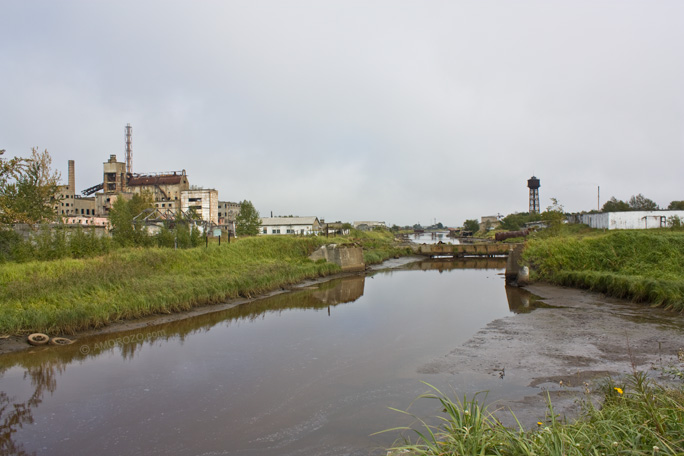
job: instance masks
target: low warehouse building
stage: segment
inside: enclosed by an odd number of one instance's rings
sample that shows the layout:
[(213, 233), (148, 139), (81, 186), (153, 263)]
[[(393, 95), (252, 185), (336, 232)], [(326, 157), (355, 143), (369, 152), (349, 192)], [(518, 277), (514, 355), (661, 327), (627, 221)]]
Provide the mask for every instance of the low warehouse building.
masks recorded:
[(610, 230), (621, 229), (645, 229), (670, 227), (677, 217), (682, 222), (684, 222), (684, 211), (679, 210), (677, 211), (639, 211), (617, 212), (611, 212), (591, 214), (578, 214), (576, 221), (587, 225), (593, 228)]

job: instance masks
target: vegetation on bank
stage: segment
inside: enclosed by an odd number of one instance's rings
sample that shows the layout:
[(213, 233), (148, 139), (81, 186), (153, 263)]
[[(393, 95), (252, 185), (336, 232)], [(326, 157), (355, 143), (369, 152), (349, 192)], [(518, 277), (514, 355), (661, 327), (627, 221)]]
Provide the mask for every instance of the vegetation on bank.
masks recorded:
[(649, 381), (644, 373), (635, 373), (624, 383), (618, 384), (608, 381), (600, 385), (603, 398), (601, 407), (594, 405), (589, 395), (582, 403), (584, 412), (581, 418), (571, 423), (566, 423), (557, 416), (550, 401), (546, 418), (541, 416), (536, 429), (525, 429), (520, 423), (516, 430), (502, 425), (493, 411), (479, 403), (476, 397), (470, 400), (454, 401), (437, 390), (421, 397), (436, 400), (445, 415), (438, 417), (439, 425), (431, 425), (420, 419), (421, 427), (413, 430), (419, 436), (416, 442), (405, 441), (390, 451), (390, 455), (486, 455), (519, 456), (544, 455), (557, 456), (614, 455), (684, 455), (684, 387), (666, 388)]
[(530, 265), (533, 279), (542, 280), (561, 285), (588, 289), (617, 297), (664, 307), (680, 311), (684, 311), (684, 232), (676, 230), (646, 230), (597, 232), (578, 225), (560, 231), (553, 236), (542, 235), (529, 238), (523, 256), (524, 261)]
[(45, 261), (16, 262), (0, 264), (0, 334), (17, 334), (30, 332), (69, 333), (88, 328), (97, 328), (118, 320), (132, 319), (154, 314), (184, 311), (198, 305), (217, 303), (234, 298), (259, 294), (308, 279), (332, 274), (339, 271), (339, 267), (331, 263), (310, 261), (308, 257), (315, 249), (326, 243), (356, 243), (362, 245), (369, 264), (408, 252), (393, 246), (393, 236), (387, 231), (366, 233), (354, 232), (352, 236), (343, 238), (277, 236), (241, 238), (232, 242), (179, 250), (170, 248), (148, 247), (117, 248), (101, 256), (79, 259), (67, 258)]

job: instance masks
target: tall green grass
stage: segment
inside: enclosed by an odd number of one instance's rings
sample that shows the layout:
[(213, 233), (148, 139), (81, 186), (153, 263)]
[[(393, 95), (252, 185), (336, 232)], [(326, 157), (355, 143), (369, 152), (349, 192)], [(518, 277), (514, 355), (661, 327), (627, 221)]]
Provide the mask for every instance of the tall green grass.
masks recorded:
[(586, 288), (613, 296), (663, 306), (680, 311), (684, 310), (684, 233), (679, 231), (653, 230), (643, 231), (617, 231), (587, 236), (566, 234), (555, 237), (535, 238), (528, 241), (523, 257), (532, 269), (533, 277), (561, 285)]
[(331, 263), (314, 263), (306, 257), (321, 244), (318, 238), (248, 238), (230, 244), (183, 250), (151, 248), (134, 248), (117, 250), (106, 256), (81, 260), (67, 259), (51, 261), (0, 265), (0, 333), (8, 334), (36, 331), (52, 333), (68, 333), (91, 327), (99, 327), (117, 320), (135, 318), (157, 313), (167, 313), (185, 310), (197, 305), (221, 302), (228, 299), (260, 293), (309, 278), (331, 274), (340, 269)]
[(310, 261), (308, 257), (315, 249), (326, 243), (363, 243), (370, 239), (369, 253), (379, 258), (400, 253), (391, 246), (393, 237), (386, 232), (382, 236), (358, 234), (356, 238), (297, 237), (287, 236), (241, 238), (230, 243), (180, 250), (161, 248), (121, 248), (101, 257), (0, 264), (0, 334), (17, 334), (29, 332), (69, 333), (88, 328), (97, 328), (119, 320), (132, 319), (154, 314), (184, 311), (199, 305), (218, 303), (238, 297), (249, 297), (311, 278), (329, 275), (339, 271), (339, 267), (331, 263)]
[(496, 412), (479, 403), (476, 397), (469, 400), (458, 401), (451, 399), (436, 389), (421, 397), (436, 400), (444, 414), (439, 416), (437, 425), (427, 424), (424, 420), (418, 419), (421, 424), (417, 429), (399, 428), (389, 431), (413, 431), (417, 437), (415, 441), (405, 438), (387, 454), (413, 456), (441, 455), (560, 456), (610, 455), (684, 455), (684, 388), (667, 389), (648, 381), (645, 374), (635, 372), (621, 388), (609, 383), (603, 386), (604, 401), (601, 407), (595, 406), (589, 397), (583, 400), (584, 415), (571, 424), (559, 419), (549, 399), (547, 415), (539, 418), (537, 429), (525, 429), (519, 422), (516, 429), (505, 428), (496, 416)]

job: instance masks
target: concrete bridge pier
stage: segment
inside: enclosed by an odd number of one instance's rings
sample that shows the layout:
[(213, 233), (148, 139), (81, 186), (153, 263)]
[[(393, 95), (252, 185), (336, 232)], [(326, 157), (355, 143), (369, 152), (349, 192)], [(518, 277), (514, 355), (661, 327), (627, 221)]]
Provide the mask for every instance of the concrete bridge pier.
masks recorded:
[(509, 252), (508, 254), (505, 275), (506, 283), (511, 285), (524, 286), (529, 283), (529, 269), (525, 266), (521, 266), (524, 244), (515, 244), (510, 246)]

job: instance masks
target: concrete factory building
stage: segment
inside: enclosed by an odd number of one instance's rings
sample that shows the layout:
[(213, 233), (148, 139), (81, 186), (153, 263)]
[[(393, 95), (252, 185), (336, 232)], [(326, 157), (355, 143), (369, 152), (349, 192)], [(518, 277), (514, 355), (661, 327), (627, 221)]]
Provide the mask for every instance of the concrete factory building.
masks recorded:
[(76, 194), (75, 187), (75, 164), (74, 160), (68, 160), (68, 184), (59, 186), (57, 197), (59, 201), (54, 208), (56, 213), (61, 216), (68, 217), (94, 217), (96, 212), (96, 207), (95, 198), (91, 197), (83, 197)]
[(192, 190), (186, 190), (181, 192), (181, 210), (188, 212), (192, 210), (203, 220), (208, 221), (217, 226), (219, 221), (218, 214), (218, 191), (213, 189), (194, 189)]
[(76, 195), (75, 185), (74, 160), (69, 160), (69, 184), (60, 186), (58, 196), (60, 201), (55, 206), (55, 210), (58, 215), (65, 217), (108, 217), (113, 204), (119, 197), (129, 200), (135, 195), (151, 195), (154, 208), (173, 217), (178, 211), (187, 212), (193, 211), (203, 220), (215, 226), (221, 223), (220, 219), (235, 221), (235, 215), (239, 210), (239, 204), (222, 202), (222, 210), (219, 214), (218, 190), (191, 188), (187, 175), (185, 170), (168, 172), (139, 174), (132, 172), (132, 128), (129, 123), (125, 128), (126, 148), (125, 161), (118, 161), (116, 154), (111, 154), (103, 166), (102, 182), (81, 192), (84, 196)]

